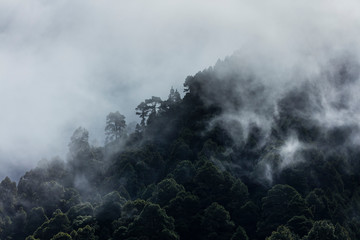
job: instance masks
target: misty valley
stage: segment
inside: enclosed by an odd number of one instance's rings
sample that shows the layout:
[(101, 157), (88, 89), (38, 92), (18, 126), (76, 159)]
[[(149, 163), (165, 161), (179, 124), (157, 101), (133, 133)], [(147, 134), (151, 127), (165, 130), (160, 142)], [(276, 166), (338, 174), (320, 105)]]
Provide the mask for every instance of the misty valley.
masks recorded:
[(37, 167), (29, 170), (19, 179), (4, 178), (0, 184), (0, 240), (15, 240), (101, 240), (105, 239), (148, 240), (162, 239), (209, 240), (337, 240), (360, 239), (360, 107), (359, 102), (360, 78), (360, 64), (348, 53), (328, 61), (314, 74), (304, 75), (298, 72), (285, 78), (275, 78), (249, 67), (244, 59), (236, 54), (219, 61), (213, 66), (185, 79), (184, 92), (171, 88), (167, 98), (144, 96), (144, 100), (134, 110), (139, 118), (138, 124), (127, 123), (119, 108), (103, 117), (107, 124), (104, 130), (106, 140), (104, 146), (94, 146), (88, 142), (92, 131), (79, 126), (69, 140), (67, 159), (56, 158), (40, 161)]

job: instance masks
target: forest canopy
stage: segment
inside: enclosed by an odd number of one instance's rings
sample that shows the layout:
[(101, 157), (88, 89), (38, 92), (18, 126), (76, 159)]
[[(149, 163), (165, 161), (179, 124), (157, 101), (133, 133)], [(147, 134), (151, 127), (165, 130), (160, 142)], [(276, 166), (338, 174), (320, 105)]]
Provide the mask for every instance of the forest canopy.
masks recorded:
[[(69, 152), (66, 160), (54, 158), (25, 173), (17, 183), (6, 177), (0, 184), (0, 239), (157, 239), (265, 239), (269, 240), (278, 239), (329, 240), (360, 239), (360, 153), (358, 141), (360, 134), (358, 123), (351, 118), (356, 110), (353, 97), (348, 91), (359, 84), (359, 68), (356, 62), (338, 60), (317, 79), (296, 82), (295, 87), (270, 83), (238, 65), (238, 58), (234, 55), (192, 76), (187, 77), (184, 84), (185, 94), (182, 98), (178, 90), (171, 88), (167, 100), (153, 96), (139, 103), (135, 110), (140, 119), (134, 131), (128, 131), (126, 117), (117, 110), (106, 115), (106, 125), (104, 132), (106, 139), (104, 146), (92, 146), (89, 142), (89, 130), (80, 127), (75, 130), (69, 142)], [(330, 114), (341, 115), (345, 120), (340, 123), (337, 118), (329, 118)]]

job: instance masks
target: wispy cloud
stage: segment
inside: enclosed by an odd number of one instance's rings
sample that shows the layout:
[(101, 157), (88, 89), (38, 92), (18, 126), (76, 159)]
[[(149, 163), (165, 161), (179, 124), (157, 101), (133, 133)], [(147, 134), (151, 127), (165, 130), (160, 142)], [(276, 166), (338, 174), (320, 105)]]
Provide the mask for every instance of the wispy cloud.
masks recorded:
[[(258, 74), (269, 75), (268, 82), (275, 81), (299, 64), (306, 65), (307, 71), (298, 70), (299, 74), (308, 75), (318, 71), (316, 63), (327, 57), (326, 51), (333, 53), (347, 49), (359, 53), (357, 42), (360, 36), (360, 3), (356, 1), (283, 1), (189, 1), (121, 1), (109, 0), (105, 1), (85, 0), (76, 1), (64, 0), (51, 1), (37, 0), (22, 1), (18, 0), (2, 0), (0, 4), (0, 95), (1, 108), (0, 129), (0, 177), (6, 176), (10, 165), (27, 168), (35, 165), (39, 159), (59, 154), (63, 156), (67, 149), (67, 143), (74, 129), (80, 125), (89, 129), (91, 137), (102, 143), (105, 118), (108, 112), (118, 110), (131, 120), (136, 119), (133, 110), (139, 102), (152, 95), (166, 96), (171, 86), (180, 88), (186, 76), (214, 64), (216, 60), (239, 50), (251, 67), (257, 70)], [(273, 62), (269, 66), (263, 62)]]

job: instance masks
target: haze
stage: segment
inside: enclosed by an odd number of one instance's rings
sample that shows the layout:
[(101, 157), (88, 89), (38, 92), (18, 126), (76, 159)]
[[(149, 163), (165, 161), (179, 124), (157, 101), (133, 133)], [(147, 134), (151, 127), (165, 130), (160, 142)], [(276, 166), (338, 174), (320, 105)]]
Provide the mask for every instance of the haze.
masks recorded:
[[(143, 100), (154, 95), (166, 98), (171, 86), (181, 90), (185, 77), (214, 64), (217, 60), (238, 51), (254, 68), (265, 74), (276, 70), (279, 77), (290, 69), (306, 66), (307, 71), (298, 73), (306, 76), (317, 70), (316, 66), (330, 55), (345, 51), (357, 57), (359, 52), (358, 41), (360, 34), (360, 2), (356, 1), (272, 1), (179, 1), (133, 1), (57, 0), (53, 1), (37, 0), (1, 0), (0, 5), (0, 99), (1, 107), (0, 130), (0, 179), (8, 175), (16, 180), (26, 170), (34, 166), (43, 158), (51, 158), (58, 155), (65, 160), (69, 140), (72, 133), (79, 125), (89, 130), (92, 144), (103, 145), (105, 118), (110, 111), (119, 111), (127, 117), (127, 123), (137, 119), (133, 110)], [(268, 69), (262, 67), (264, 62), (271, 62)]]

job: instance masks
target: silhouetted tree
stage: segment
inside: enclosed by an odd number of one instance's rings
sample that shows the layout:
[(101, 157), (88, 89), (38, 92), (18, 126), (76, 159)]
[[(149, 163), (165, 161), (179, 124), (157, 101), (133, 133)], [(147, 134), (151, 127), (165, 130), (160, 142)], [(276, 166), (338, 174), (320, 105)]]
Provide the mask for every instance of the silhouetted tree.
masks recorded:
[(74, 132), (70, 140), (69, 147), (70, 158), (76, 159), (81, 158), (87, 158), (90, 151), (90, 146), (88, 141), (89, 139), (89, 133), (85, 128), (79, 127)]
[(181, 101), (181, 97), (178, 91), (173, 89), (173, 87), (171, 87), (169, 95), (167, 100), (161, 102), (161, 104), (160, 108), (162, 112), (168, 111), (170, 109), (174, 106)]
[(152, 96), (152, 98), (151, 99), (147, 99), (143, 102), (140, 103), (136, 108), (136, 113), (141, 119), (141, 126), (143, 127), (147, 124), (149, 124), (156, 115), (157, 112), (162, 102), (161, 98), (159, 97)]
[(117, 111), (118, 112), (111, 112), (107, 115), (106, 120), (105, 134), (106, 136), (106, 142), (109, 142), (116, 141), (125, 136), (125, 129), (126, 127), (125, 116), (121, 114)]
[(150, 110), (145, 103), (146, 102), (141, 102), (136, 108), (136, 115), (140, 115), (139, 116), (141, 119), (141, 126), (144, 127), (146, 123), (146, 120), (149, 114)]

